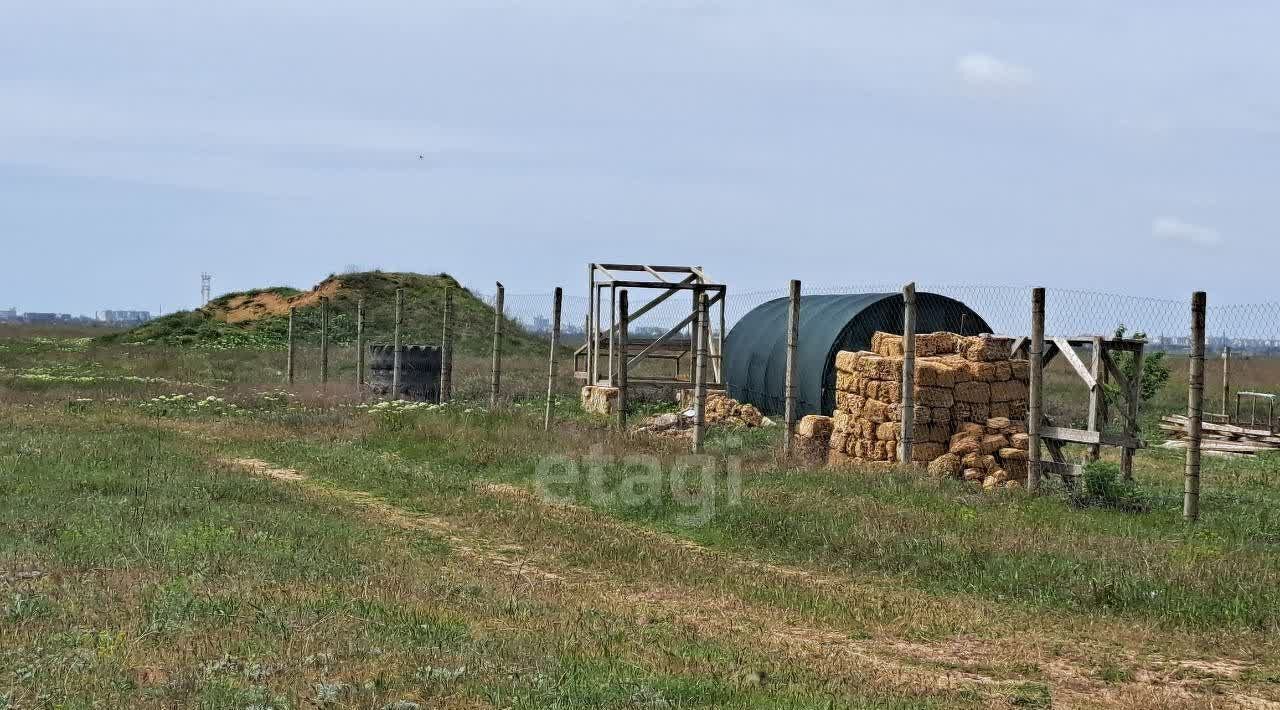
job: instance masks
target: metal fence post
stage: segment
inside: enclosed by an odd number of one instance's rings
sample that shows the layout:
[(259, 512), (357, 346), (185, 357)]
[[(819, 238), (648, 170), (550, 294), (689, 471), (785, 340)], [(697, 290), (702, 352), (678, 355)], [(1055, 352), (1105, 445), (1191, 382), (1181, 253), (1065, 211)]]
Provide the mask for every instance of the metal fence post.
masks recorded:
[(789, 287), (788, 322), (787, 341), (786, 369), (784, 377), (784, 429), (783, 456), (789, 456), (792, 452), (796, 428), (796, 398), (795, 383), (796, 359), (798, 339), (801, 282), (797, 280), (790, 280)]
[(1031, 339), (1029, 349), (1029, 406), (1027, 424), (1029, 445), (1027, 490), (1034, 493), (1039, 487), (1042, 473), (1041, 456), (1042, 445), (1040, 435), (1043, 417), (1043, 364), (1046, 292), (1044, 288), (1034, 288), (1032, 292), (1032, 312)]
[(906, 285), (903, 289), (904, 306), (903, 325), (904, 356), (902, 366), (901, 401), (901, 430), (899, 440), (899, 463), (909, 465), (912, 461), (914, 430), (914, 396), (916, 307), (915, 286), (914, 282)]
[(490, 397), (490, 409), (497, 408), (500, 391), (504, 300), (504, 286), (498, 281), (496, 285), (497, 289), (495, 302), (492, 356), (492, 375)]
[(547, 391), (547, 397), (544, 422), (544, 431), (549, 431), (554, 409), (555, 385), (555, 379), (557, 372), (557, 357), (560, 337), (563, 291), (561, 287), (556, 287), (553, 298), (553, 311)]
[(1191, 523), (1199, 519), (1199, 508), (1203, 401), (1204, 379), (1206, 292), (1194, 292), (1192, 300), (1191, 351), (1189, 370), (1189, 386), (1186, 460), (1184, 486), (1184, 518)]

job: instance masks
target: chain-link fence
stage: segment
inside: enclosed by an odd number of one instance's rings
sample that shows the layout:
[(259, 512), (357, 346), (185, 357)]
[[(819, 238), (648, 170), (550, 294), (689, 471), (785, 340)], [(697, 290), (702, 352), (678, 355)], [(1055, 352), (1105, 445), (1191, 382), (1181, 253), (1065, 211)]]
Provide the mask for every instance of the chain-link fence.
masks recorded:
[[(1129, 333), (1145, 332), (1154, 347), (1174, 351), (1184, 350), (1189, 346), (1190, 300), (1165, 299), (1066, 289), (1048, 289), (1046, 332), (1057, 336), (1111, 334), (1123, 325)], [(1280, 356), (1280, 302), (1214, 305), (1211, 293), (1207, 325), (1209, 350), (1217, 351), (1228, 345), (1237, 353)], [(947, 296), (965, 303), (1001, 334), (1025, 335), (1029, 332), (1031, 288), (1011, 286), (955, 285), (917, 285), (917, 290)], [(550, 332), (552, 294), (509, 294), (505, 295), (505, 314), (533, 333)], [(632, 325), (632, 334), (657, 336), (692, 312), (692, 294), (679, 294), (645, 314)], [(777, 289), (735, 292), (730, 288), (726, 306), (726, 324), (729, 329), (743, 316), (761, 303), (787, 296), (785, 284)], [(583, 337), (588, 305), (587, 297), (566, 295), (563, 302), (563, 333), (567, 343)], [(817, 285), (805, 283), (803, 294), (900, 293), (901, 284)], [(493, 295), (481, 295), (492, 305)], [(633, 294), (633, 303), (642, 302)]]

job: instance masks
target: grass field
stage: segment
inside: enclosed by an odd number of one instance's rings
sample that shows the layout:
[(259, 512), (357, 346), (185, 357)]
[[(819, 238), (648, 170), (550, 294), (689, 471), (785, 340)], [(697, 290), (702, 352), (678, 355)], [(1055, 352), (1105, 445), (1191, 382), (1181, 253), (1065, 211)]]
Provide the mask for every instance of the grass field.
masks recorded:
[[(1074, 504), (1066, 493), (983, 495), (964, 485), (903, 472), (884, 474), (799, 469), (777, 459), (778, 430), (712, 430), (708, 474), (686, 469), (680, 442), (623, 436), (565, 403), (554, 431), (541, 431), (545, 361), (527, 356), (506, 363), (503, 381), (516, 398), (496, 414), (473, 402), (399, 412), (358, 406), (345, 350), (335, 354), (334, 382), (325, 390), (311, 379), (282, 392), (279, 351), (198, 351), (117, 345), (10, 330), (0, 334), (0, 708), (655, 708), (1280, 707), (1280, 458), (1205, 459), (1203, 521), (1191, 527), (1181, 521), (1181, 457), (1159, 448), (1141, 452), (1137, 466), (1143, 513)], [(485, 360), (462, 357), (457, 392), (474, 401), (488, 393)], [(1241, 386), (1275, 390), (1280, 381), (1277, 363), (1258, 361), (1234, 367)], [(1051, 407), (1068, 420), (1080, 410), (1066, 373), (1050, 373)], [(1185, 407), (1185, 361), (1172, 361), (1175, 378), (1146, 415)], [(577, 470), (587, 482), (553, 487), (555, 502), (542, 495), (551, 476)]]

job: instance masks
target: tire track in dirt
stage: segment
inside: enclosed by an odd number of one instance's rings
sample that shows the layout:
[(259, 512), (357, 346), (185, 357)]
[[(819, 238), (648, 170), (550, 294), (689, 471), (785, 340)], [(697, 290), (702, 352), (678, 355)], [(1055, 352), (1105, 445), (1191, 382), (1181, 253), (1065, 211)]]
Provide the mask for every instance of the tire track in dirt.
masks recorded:
[[(532, 587), (552, 588), (561, 602), (568, 587), (576, 600), (594, 599), (599, 608), (615, 612), (623, 610), (637, 620), (666, 617), (707, 637), (731, 639), (749, 648), (762, 649), (834, 679), (854, 674), (872, 675), (875, 684), (917, 694), (922, 687), (943, 693), (956, 692), (977, 693), (989, 707), (1010, 707), (1020, 689), (1033, 682), (1025, 678), (994, 675), (989, 670), (1007, 662), (1007, 657), (983, 648), (990, 641), (960, 638), (928, 643), (889, 638), (855, 639), (839, 630), (798, 623), (779, 608), (750, 603), (731, 595), (709, 595), (703, 590), (629, 582), (601, 573), (540, 558), (535, 562), (523, 547), (508, 540), (496, 540), (452, 521), (406, 510), (372, 494), (316, 482), (300, 471), (252, 458), (219, 458), (215, 463), (249, 474), (299, 486), (311, 494), (345, 502), (370, 522), (436, 535), (449, 542), (453, 552), (489, 570), (518, 578)], [(489, 483), (476, 488), (485, 495), (538, 508), (540, 512), (577, 526), (606, 529), (688, 554), (705, 557), (734, 571), (773, 575), (792, 583), (848, 592), (859, 583), (790, 566), (738, 557), (665, 532), (633, 525), (582, 506), (546, 503), (528, 490), (511, 485)], [(1142, 673), (1132, 682), (1104, 685), (1078, 664), (1058, 658), (1041, 666), (1053, 696), (1053, 707), (1077, 708), (1153, 706), (1173, 708), (1204, 708), (1205, 697), (1168, 670)], [(1278, 710), (1280, 703), (1235, 692), (1217, 695), (1218, 706)], [(1229, 661), (1232, 672), (1214, 679), (1227, 680), (1245, 666)], [(1192, 666), (1203, 662), (1169, 660), (1169, 667)]]
[[(1250, 664), (1235, 659), (1204, 660), (1160, 658), (1141, 659), (1130, 653), (1129, 662), (1143, 667), (1132, 682), (1108, 684), (1095, 678), (1091, 669), (1061, 656), (1040, 665), (1053, 690), (1054, 707), (1144, 706), (1204, 708), (1206, 691), (1180, 677), (1180, 671), (1196, 670), (1216, 683), (1238, 680)], [(963, 669), (977, 667), (989, 668), (1007, 664), (1008, 655), (986, 639), (956, 638), (930, 643), (881, 638), (866, 643), (835, 631), (792, 625), (777, 619), (770, 625), (745, 627), (795, 649), (812, 660), (818, 660), (824, 649), (836, 654), (863, 658), (880, 667), (886, 651), (914, 663), (954, 669), (940, 676), (977, 685), (1007, 685), (1017, 682)], [(787, 580), (847, 592), (859, 586), (854, 580), (829, 576), (795, 567), (739, 557), (677, 536), (622, 521), (584, 506), (542, 500), (529, 490), (508, 484), (491, 483), (478, 486), (480, 491), (496, 497), (535, 506), (564, 522), (609, 530), (706, 557), (745, 572), (771, 574)], [(708, 613), (725, 604), (739, 615), (761, 613), (735, 599), (730, 602), (685, 596), (661, 599), (661, 606), (683, 608), (695, 622), (705, 624), (716, 616)], [(1215, 697), (1214, 706), (1280, 710), (1280, 702), (1218, 687), (1206, 692)], [(1081, 642), (1044, 638), (1045, 643), (1063, 643), (1077, 645)], [(734, 630), (745, 630), (740, 624)]]

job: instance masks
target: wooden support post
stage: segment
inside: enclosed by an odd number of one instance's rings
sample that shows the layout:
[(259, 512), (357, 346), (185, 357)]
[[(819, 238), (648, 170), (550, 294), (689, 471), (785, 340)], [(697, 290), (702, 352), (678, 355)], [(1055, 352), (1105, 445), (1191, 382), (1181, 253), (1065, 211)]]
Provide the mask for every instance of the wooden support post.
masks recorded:
[[(1094, 336), (1092, 340), (1092, 359), (1089, 371), (1093, 381), (1089, 396), (1088, 431), (1102, 431), (1105, 425), (1104, 419), (1105, 393), (1102, 386), (1104, 369), (1102, 337)], [(1099, 460), (1101, 451), (1100, 445), (1095, 444), (1088, 447), (1087, 462), (1093, 462)]]
[(1206, 301), (1206, 292), (1194, 292), (1192, 300), (1191, 351), (1189, 370), (1189, 386), (1186, 457), (1184, 484), (1184, 518), (1191, 523), (1199, 519), (1199, 510), (1203, 401)]
[(601, 292), (603, 286), (597, 286), (594, 290), (595, 296), (594, 300), (593, 323), (593, 340), (594, 344), (593, 377), (590, 383), (594, 386), (598, 384), (600, 380), (600, 373), (599, 360), (601, 353), (600, 327), (602, 323), (602, 304), (603, 300)]
[(617, 328), (617, 306), (616, 302), (617, 290), (616, 286), (611, 285), (609, 290), (610, 294), (609, 304), (610, 310), (609, 320), (610, 326), (608, 337), (608, 383), (610, 387), (615, 386), (616, 367), (615, 362), (615, 335)]
[(904, 306), (903, 325), (904, 355), (902, 366), (901, 401), (901, 426), (898, 455), (900, 464), (909, 465), (912, 461), (914, 430), (915, 331), (916, 325), (916, 304), (915, 283), (909, 283), (903, 289)]
[(727, 380), (724, 369), (725, 364), (724, 341), (726, 334), (726, 316), (725, 311), (727, 295), (723, 290), (720, 295), (719, 308), (719, 332), (717, 338), (718, 363), (717, 372), (717, 382), (720, 387), (727, 389)]
[(563, 291), (561, 287), (555, 287), (553, 299), (553, 310), (548, 379), (547, 384), (547, 396), (544, 421), (544, 431), (549, 431), (553, 414), (555, 394), (555, 380), (557, 373), (557, 356), (559, 347)]
[(492, 375), (490, 397), (490, 409), (497, 408), (500, 393), (500, 387), (504, 309), (504, 288), (501, 282), (496, 282), (496, 291), (492, 357)]
[(1031, 339), (1029, 347), (1029, 409), (1027, 417), (1027, 424), (1029, 439), (1029, 454), (1027, 487), (1029, 492), (1035, 492), (1039, 488), (1041, 476), (1041, 439), (1040, 434), (1043, 417), (1043, 365), (1046, 292), (1044, 288), (1034, 288), (1032, 295), (1032, 312)]
[(628, 325), (629, 315), (628, 292), (624, 288), (618, 293), (617, 310), (618, 334), (618, 346), (619, 352), (617, 385), (618, 389), (617, 408), (617, 418), (619, 430), (625, 432), (627, 421), (628, 395)]
[[(1128, 438), (1135, 440), (1140, 437), (1140, 428), (1138, 423), (1142, 394), (1142, 382), (1145, 363), (1145, 346), (1132, 354), (1134, 364), (1133, 375), (1129, 380), (1124, 404), (1127, 412), (1125, 433)], [(1122, 452), (1121, 467), (1125, 480), (1133, 480), (1133, 466), (1136, 449), (1125, 447)]]
[(1230, 346), (1225, 346), (1222, 353), (1222, 399), (1223, 403), (1222, 408), (1222, 413), (1230, 422), (1229, 411), (1230, 389), (1230, 366), (1231, 350)]
[(404, 288), (396, 289), (393, 334), (393, 363), (392, 386), (392, 398), (396, 400), (401, 399), (400, 384), (402, 354), (401, 339), (401, 331), (403, 315), (403, 304)]
[(295, 328), (294, 328), (296, 308), (290, 305), (289, 312), (287, 338), (287, 353), (286, 376), (287, 383), (290, 387), (294, 384), (295, 376), (295, 359), (296, 355), (295, 344)]
[(703, 451), (705, 432), (705, 408), (707, 391), (706, 380), (707, 338), (707, 324), (708, 318), (706, 293), (699, 287), (694, 291), (697, 308), (697, 317), (694, 322), (692, 337), (696, 342), (696, 350), (694, 372), (694, 396), (693, 453), (700, 455)]
[(364, 369), (365, 365), (364, 342), (364, 301), (362, 298), (357, 300), (356, 325), (356, 339), (355, 343), (356, 353), (356, 386), (357, 392), (363, 399), (364, 387)]
[(784, 429), (783, 456), (788, 456), (792, 453), (797, 422), (795, 378), (796, 373), (801, 285), (800, 280), (791, 280), (789, 284), (789, 293), (786, 368), (784, 378)]
[(328, 379), (329, 351), (328, 342), (329, 320), (329, 299), (326, 297), (320, 299), (321, 313), (321, 329), (320, 366), (321, 382), (322, 386), (327, 385)]
[(595, 264), (588, 264), (589, 280), (588, 297), (585, 332), (586, 338), (586, 385), (592, 386), (596, 384), (596, 372), (595, 325), (596, 291), (594, 281)]
[(451, 400), (452, 390), (453, 367), (452, 316), (452, 286), (446, 286), (444, 291), (443, 302), (442, 336), (441, 345), (441, 380), (439, 388), (439, 402), (443, 403)]

